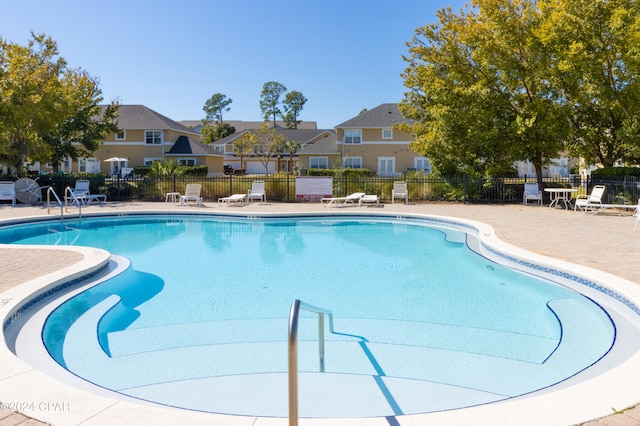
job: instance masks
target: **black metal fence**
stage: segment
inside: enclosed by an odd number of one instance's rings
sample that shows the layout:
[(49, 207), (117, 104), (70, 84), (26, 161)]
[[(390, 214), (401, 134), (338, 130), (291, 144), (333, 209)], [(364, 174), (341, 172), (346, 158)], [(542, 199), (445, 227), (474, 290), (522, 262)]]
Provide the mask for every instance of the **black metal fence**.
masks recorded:
[[(164, 201), (166, 193), (173, 192), (184, 193), (186, 185), (190, 183), (198, 183), (202, 185), (202, 195), (205, 201), (211, 202), (234, 193), (246, 193), (251, 187), (254, 180), (264, 180), (268, 200), (282, 202), (297, 202), (295, 175), (277, 174), (269, 176), (259, 175), (250, 176), (182, 177), (107, 178), (100, 175), (85, 176), (63, 175), (42, 175), (37, 178), (38, 186), (51, 186), (61, 198), (65, 192), (65, 188), (74, 186), (77, 179), (89, 179), (92, 193), (106, 194), (108, 200), (131, 201)], [(389, 177), (358, 177), (346, 176), (333, 179), (333, 196), (343, 196), (356, 192), (364, 192), (368, 194), (377, 194), (383, 202), (391, 202), (393, 183), (398, 180), (406, 180), (411, 202), (449, 201), (453, 202), (509, 204), (522, 202), (524, 182), (534, 180), (530, 177), (518, 178), (472, 178), (466, 177), (438, 178), (421, 175), (409, 174), (403, 176)], [(633, 177), (611, 180), (581, 179), (579, 175), (566, 178), (543, 178), (543, 184), (545, 188), (555, 187), (574, 188), (578, 190), (577, 194), (589, 194), (593, 185), (602, 184), (607, 187), (604, 203), (635, 204), (640, 197), (640, 179)], [(17, 180), (20, 176), (0, 176), (0, 180)], [(549, 195), (544, 193), (546, 203)]]

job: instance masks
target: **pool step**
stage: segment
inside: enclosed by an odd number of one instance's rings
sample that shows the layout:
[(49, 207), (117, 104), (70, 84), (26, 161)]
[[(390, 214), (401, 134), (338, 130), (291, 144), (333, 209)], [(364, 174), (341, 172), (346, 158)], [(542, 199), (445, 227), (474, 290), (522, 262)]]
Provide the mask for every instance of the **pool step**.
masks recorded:
[[(327, 342), (368, 342), (394, 345), (424, 347), (460, 351), (537, 363), (542, 362), (551, 354), (558, 344), (558, 338), (534, 336), (504, 331), (483, 329), (442, 324), (389, 320), (340, 318), (335, 320), (335, 333), (331, 334), (327, 323), (325, 330), (325, 338)], [(202, 322), (133, 329), (108, 333), (108, 340), (109, 353), (114, 357), (130, 355), (137, 353), (186, 347), (249, 342), (281, 342), (286, 344), (288, 318), (269, 318)], [(317, 341), (318, 336), (317, 318), (301, 318), (299, 328), (299, 341)]]
[[(433, 336), (455, 331), (432, 324), (343, 319), (336, 323), (336, 332), (356, 330), (359, 335), (333, 334), (327, 336), (325, 351), (326, 372), (319, 373), (316, 320), (304, 318), (300, 326), (299, 356), (300, 388), (305, 393), (306, 409), (313, 411), (325, 403), (308, 403), (318, 397), (339, 405), (339, 398), (333, 396), (355, 389), (350, 399), (356, 401), (366, 400), (373, 404), (381, 397), (388, 401), (383, 415), (413, 412), (426, 412), (424, 408), (447, 393), (439, 409), (455, 408), (495, 401), (540, 389), (572, 375), (594, 362), (605, 348), (596, 346), (586, 351), (589, 358), (574, 352), (574, 342), (586, 341), (607, 330), (584, 329), (582, 319), (575, 319), (575, 302), (562, 300), (549, 303), (563, 325), (564, 340), (544, 363), (461, 350), (452, 343), (446, 348), (431, 346)], [(269, 415), (257, 409), (263, 405), (273, 406), (280, 416), (286, 392), (287, 358), (286, 331), (282, 328), (283, 319), (265, 320), (245, 320), (243, 336), (229, 336), (232, 323), (218, 322), (128, 330), (110, 334), (109, 341), (113, 356), (107, 356), (97, 341), (86, 337), (95, 335), (96, 324), (119, 298), (112, 296), (88, 311), (75, 322), (67, 334), (63, 351), (68, 369), (89, 381), (128, 395), (190, 409), (202, 409), (203, 403), (207, 411), (245, 413), (249, 415)], [(481, 340), (489, 336), (482, 330), (461, 330), (460, 335), (471, 340)], [(244, 410), (236, 407), (243, 402), (229, 397), (244, 388)], [(358, 337), (372, 335), (384, 325), (389, 334), (378, 334), (375, 340)], [(411, 336), (414, 344), (405, 343)], [(255, 394), (260, 402), (248, 396)], [(236, 341), (252, 337), (252, 341)], [(399, 337), (402, 329), (407, 336)], [(207, 334), (206, 329), (218, 331)], [(390, 341), (379, 341), (386, 336)], [(129, 346), (136, 350), (124, 351)]]

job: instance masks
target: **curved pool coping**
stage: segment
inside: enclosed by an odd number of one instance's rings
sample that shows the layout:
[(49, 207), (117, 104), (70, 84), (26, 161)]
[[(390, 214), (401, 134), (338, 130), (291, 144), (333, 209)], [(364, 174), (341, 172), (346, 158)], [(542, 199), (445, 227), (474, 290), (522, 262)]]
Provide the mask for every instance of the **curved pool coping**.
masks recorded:
[[(7, 345), (4, 330), (37, 300), (47, 297), (52, 288), (69, 285), (98, 273), (109, 264), (110, 254), (104, 250), (85, 247), (37, 246), (38, 249), (73, 250), (83, 254), (83, 260), (54, 272), (29, 281), (0, 294), (0, 319), (3, 325), (2, 342), (0, 346), (0, 401), (6, 404), (20, 405), (24, 414), (43, 421), (55, 424), (111, 424), (115, 422), (143, 424), (180, 424), (271, 425), (288, 424), (287, 419), (224, 415), (189, 411), (107, 397), (88, 392), (52, 377), (32, 367), (16, 357)], [(506, 423), (559, 425), (574, 424), (611, 414), (613, 407), (620, 409), (633, 405), (640, 400), (640, 352), (636, 352), (602, 374), (594, 366), (596, 374), (573, 385), (571, 379), (559, 385), (524, 396), (496, 403), (456, 410), (424, 414), (398, 416), (391, 420), (387, 418), (345, 419), (300, 419), (301, 424), (319, 424), (332, 426), (365, 424), (369, 425), (484, 424)], [(328, 212), (324, 213), (268, 213), (250, 214), (230, 212), (209, 213), (186, 211), (179, 215), (189, 214), (226, 217), (232, 216), (252, 219), (333, 216), (404, 220), (409, 219), (463, 228), (479, 238), (470, 247), (489, 257), (497, 257), (525, 271), (533, 266), (538, 274), (547, 274), (556, 281), (568, 280), (581, 286), (582, 292), (612, 296), (628, 309), (633, 322), (640, 322), (640, 286), (629, 281), (595, 269), (536, 254), (509, 244), (499, 239), (491, 226), (477, 221), (434, 215), (421, 214)], [(177, 215), (175, 210), (138, 211), (101, 214), (86, 214), (85, 217), (144, 215)], [(52, 219), (48, 217), (27, 217), (19, 219), (1, 221), (2, 225), (24, 223)], [(35, 249), (35, 246), (0, 245), (19, 250)]]

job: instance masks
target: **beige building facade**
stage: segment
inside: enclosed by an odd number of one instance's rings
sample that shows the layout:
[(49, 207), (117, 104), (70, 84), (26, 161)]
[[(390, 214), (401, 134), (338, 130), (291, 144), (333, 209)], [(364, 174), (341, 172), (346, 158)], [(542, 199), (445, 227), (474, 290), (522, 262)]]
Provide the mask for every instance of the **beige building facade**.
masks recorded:
[(310, 147), (299, 152), (301, 167), (306, 168), (365, 168), (380, 176), (395, 176), (410, 171), (419, 171), (428, 173), (432, 170), (428, 159), (411, 150), (408, 145), (413, 141), (412, 135), (397, 129), (397, 125), (404, 122), (411, 124), (401, 114), (398, 109), (398, 104), (386, 103), (366, 111), (351, 119), (335, 127), (335, 147), (326, 146), (321, 150), (316, 147)]
[[(210, 173), (223, 173), (222, 156), (200, 143), (200, 134), (192, 129), (142, 105), (120, 105), (117, 123), (120, 131), (107, 136), (92, 156), (74, 161), (66, 158), (60, 166), (60, 170), (65, 173), (97, 173), (111, 175), (117, 174), (126, 175), (136, 166), (149, 166), (158, 161), (176, 161), (184, 165), (207, 165)], [(46, 165), (40, 169), (45, 172), (50, 171), (51, 165)], [(107, 161), (107, 160), (119, 159), (119, 161)]]

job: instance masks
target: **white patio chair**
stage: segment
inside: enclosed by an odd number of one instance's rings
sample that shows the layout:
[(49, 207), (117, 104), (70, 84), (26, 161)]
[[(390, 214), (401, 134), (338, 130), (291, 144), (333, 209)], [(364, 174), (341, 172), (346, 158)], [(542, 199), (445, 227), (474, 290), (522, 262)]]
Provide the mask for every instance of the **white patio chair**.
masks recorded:
[(0, 200), (8, 200), (12, 202), (12, 206), (16, 206), (16, 199), (15, 182), (4, 181), (0, 183)]
[(188, 202), (195, 202), (198, 206), (202, 205), (202, 198), (200, 194), (201, 192), (201, 184), (187, 184), (185, 190), (185, 194), (180, 196), (180, 205), (182, 206)]
[(542, 205), (542, 191), (540, 190), (537, 182), (524, 182), (523, 203), (524, 205), (528, 205), (529, 200), (537, 201), (538, 205)]
[(98, 200), (101, 202), (106, 202), (106, 195), (102, 194), (90, 194), (90, 184), (89, 180), (77, 180), (74, 188), (70, 188), (71, 197), (67, 197), (67, 199), (71, 205), (81, 203), (85, 205), (90, 205), (94, 201)]
[(403, 181), (397, 181), (393, 183), (392, 196), (392, 204), (394, 204), (395, 198), (404, 199), (404, 204), (408, 204), (408, 194), (407, 183)]
[(606, 187), (603, 185), (595, 185), (592, 189), (591, 194), (587, 196), (583, 194), (578, 196), (575, 201), (574, 207), (574, 211), (578, 209), (583, 211), (587, 211), (591, 208), (596, 208), (602, 205), (602, 200)]
[(265, 181), (252, 181), (252, 188), (248, 191), (247, 196), (247, 201), (250, 202), (256, 198), (262, 202), (266, 202)]

